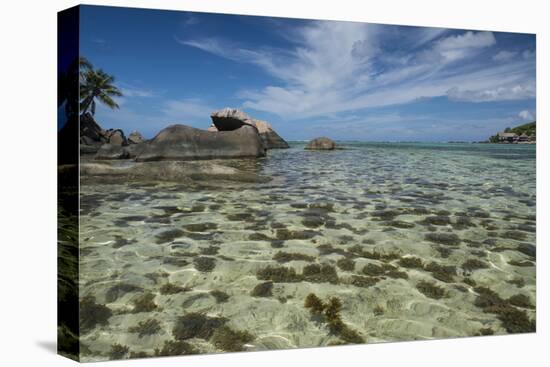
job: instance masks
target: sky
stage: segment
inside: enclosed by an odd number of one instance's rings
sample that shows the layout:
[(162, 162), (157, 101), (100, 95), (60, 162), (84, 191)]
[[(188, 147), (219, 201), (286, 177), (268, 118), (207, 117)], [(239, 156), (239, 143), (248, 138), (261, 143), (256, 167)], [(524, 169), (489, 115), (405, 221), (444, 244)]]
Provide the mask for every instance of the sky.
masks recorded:
[(116, 99), (121, 108), (113, 110), (98, 104), (95, 118), (103, 128), (121, 128), (128, 134), (135, 129), (149, 138), (168, 125), (179, 123), (205, 129), (211, 124), (210, 112), (226, 107), (240, 108), (255, 118), (268, 121), (285, 140), (305, 140), (320, 136), (341, 140), (382, 141), (481, 141), (509, 126), (514, 126), (536, 119), (536, 88), (535, 35), (514, 33), (389, 25), (349, 22), (263, 17), (109, 7), (81, 6), (80, 25), (80, 53), (95, 66), (113, 75), (124, 96)]

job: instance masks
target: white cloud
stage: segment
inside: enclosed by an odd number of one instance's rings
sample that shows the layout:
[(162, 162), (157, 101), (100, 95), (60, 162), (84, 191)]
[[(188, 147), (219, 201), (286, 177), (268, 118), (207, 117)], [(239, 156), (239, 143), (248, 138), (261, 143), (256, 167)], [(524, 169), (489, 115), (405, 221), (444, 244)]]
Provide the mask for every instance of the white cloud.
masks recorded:
[(526, 110), (523, 110), (519, 112), (518, 117), (519, 117), (523, 120), (527, 120), (531, 121), (534, 120), (534, 116), (533, 115), (530, 111)]
[(472, 55), (472, 54), (477, 52), (477, 50), (492, 46), (497, 42), (492, 32), (476, 32), (468, 31), (462, 34), (450, 36), (436, 42), (434, 49), (436, 51), (442, 56), (444, 60), (450, 62), (462, 59)]
[(198, 19), (197, 17), (190, 15), (188, 15), (182, 22), (183, 25), (186, 26), (192, 26), (200, 23), (199, 17)]
[(120, 83), (120, 88), (122, 93), (124, 97), (152, 97), (155, 95), (153, 91), (149, 89), (146, 89), (132, 86), (124, 83)]
[(492, 32), (476, 32), (468, 31), (462, 34), (450, 36), (443, 39), (437, 42), (436, 48), (442, 50), (454, 50), (459, 49), (478, 48), (482, 48), (494, 45), (496, 42), (495, 38)]
[(493, 60), (498, 61), (504, 61), (509, 60), (516, 56), (517, 54), (517, 52), (513, 51), (502, 50), (493, 56)]
[(481, 55), (497, 43), (492, 32), (475, 32), (469, 31), (445, 37), (445, 29), (432, 29), (428, 32), (420, 28), (404, 29), (395, 38), (419, 39), (410, 43), (412, 48), (390, 55), (383, 48), (388, 42), (378, 26), (359, 23), (317, 21), (303, 27), (290, 29), (285, 38), (294, 42), (294, 47), (289, 49), (275, 49), (264, 47), (248, 48), (230, 41), (217, 38), (178, 40), (181, 44), (193, 47), (236, 62), (254, 64), (279, 81), (256, 90), (242, 90), (237, 93), (245, 108), (274, 113), (286, 119), (298, 119), (350, 112), (372, 107), (406, 103), (422, 97), (447, 96), (454, 100), (477, 102), (533, 98), (535, 93), (533, 76), (529, 73), (535, 68), (531, 61), (521, 58), (493, 65), (466, 62)]
[(530, 83), (526, 84), (520, 84), (489, 89), (475, 90), (466, 90), (455, 87), (448, 90), (447, 95), (451, 100), (467, 102), (489, 102), (493, 101), (516, 100), (535, 98), (535, 87), (534, 83)]

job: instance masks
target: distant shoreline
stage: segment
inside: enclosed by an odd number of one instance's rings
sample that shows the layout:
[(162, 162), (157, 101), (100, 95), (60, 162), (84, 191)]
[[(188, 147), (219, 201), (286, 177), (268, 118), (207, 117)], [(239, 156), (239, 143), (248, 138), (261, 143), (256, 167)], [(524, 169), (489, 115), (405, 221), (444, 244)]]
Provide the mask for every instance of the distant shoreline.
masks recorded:
[[(501, 142), (479, 141), (375, 141), (367, 140), (363, 141), (355, 140), (333, 140), (344, 144), (359, 144), (363, 143), (382, 144), (481, 144), (504, 145), (536, 145), (536, 141), (528, 142)], [(307, 144), (308, 140), (286, 140), (290, 143), (297, 144)]]

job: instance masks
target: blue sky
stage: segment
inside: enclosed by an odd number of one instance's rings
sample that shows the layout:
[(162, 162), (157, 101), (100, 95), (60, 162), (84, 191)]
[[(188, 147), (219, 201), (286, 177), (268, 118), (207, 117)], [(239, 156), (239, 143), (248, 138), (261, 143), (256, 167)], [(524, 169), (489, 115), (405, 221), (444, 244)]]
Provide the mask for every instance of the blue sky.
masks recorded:
[(342, 140), (405, 141), (483, 140), (498, 131), (536, 118), (535, 35), (526, 34), (370, 24), (353, 22), (322, 21), (108, 7), (82, 6), (80, 27), (81, 55), (87, 57), (94, 65), (114, 75), (125, 97), (117, 98), (121, 109), (113, 111), (98, 105), (96, 119), (105, 128), (121, 128), (127, 133), (135, 129), (150, 137), (167, 125), (178, 123), (206, 129), (210, 124), (209, 112), (226, 107), (241, 108), (254, 117), (268, 121), (286, 140), (301, 140), (323, 135)]

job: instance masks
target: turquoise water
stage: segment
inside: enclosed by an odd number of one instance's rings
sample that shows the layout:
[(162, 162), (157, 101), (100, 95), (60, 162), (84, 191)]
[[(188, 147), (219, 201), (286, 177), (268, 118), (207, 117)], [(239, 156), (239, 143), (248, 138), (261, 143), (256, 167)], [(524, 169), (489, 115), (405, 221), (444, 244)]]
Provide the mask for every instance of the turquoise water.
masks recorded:
[[(81, 314), (87, 324), (81, 339), (84, 360), (116, 359), (157, 354), (206, 353), (239, 350), (257, 350), (320, 346), (363, 341), (367, 343), (523, 332), (534, 331), (535, 303), (536, 150), (534, 145), (399, 143), (343, 143), (346, 149), (326, 152), (303, 150), (305, 144), (294, 142), (290, 149), (269, 151), (267, 158), (222, 161), (228, 165), (272, 179), (265, 183), (218, 182), (183, 185), (174, 182), (110, 184), (81, 179), (80, 298), (93, 297), (91, 305), (105, 311), (99, 322)], [(307, 296), (313, 293), (326, 303), (331, 296), (340, 299), (339, 319), (346, 326), (344, 332), (322, 314), (313, 314), (303, 305)], [(224, 337), (241, 342), (229, 346), (223, 343)], [(210, 332), (191, 331), (198, 324)], [(184, 317), (196, 317), (194, 325)]]

